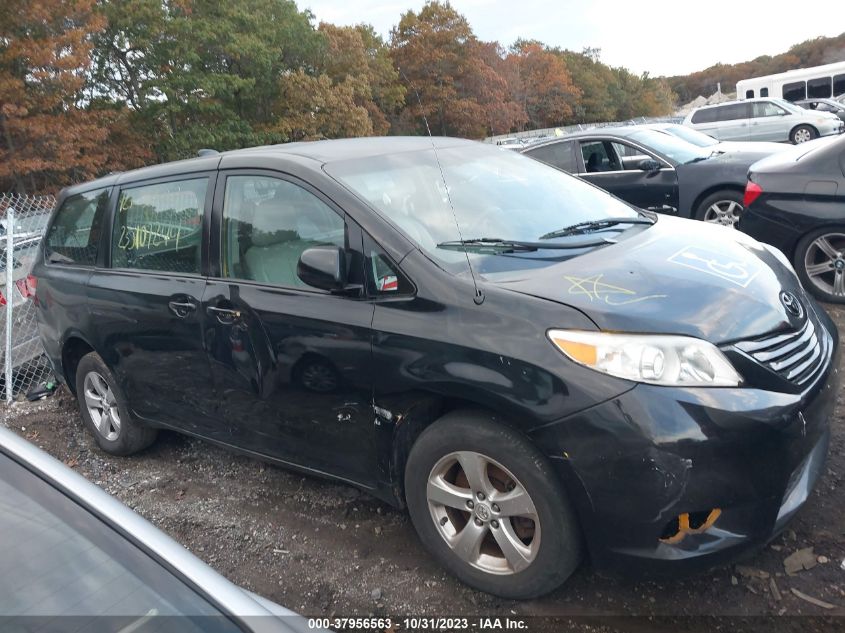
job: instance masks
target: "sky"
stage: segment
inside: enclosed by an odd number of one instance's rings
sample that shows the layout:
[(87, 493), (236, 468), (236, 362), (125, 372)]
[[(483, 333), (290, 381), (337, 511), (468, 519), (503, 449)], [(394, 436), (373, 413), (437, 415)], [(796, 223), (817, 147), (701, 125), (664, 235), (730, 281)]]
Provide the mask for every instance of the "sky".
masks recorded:
[[(821, 3), (808, 13), (802, 12), (800, 3), (771, 0), (764, 4), (739, 0), (452, 0), (451, 5), (467, 18), (477, 37), (485, 41), (498, 41), (506, 47), (519, 38), (539, 40), (548, 45), (580, 51), (586, 46), (601, 48), (601, 61), (612, 66), (623, 66), (636, 73), (648, 72), (652, 76), (686, 74), (720, 63), (735, 63), (786, 51), (791, 45), (819, 36), (832, 36), (845, 32), (845, 12), (834, 9), (837, 3)], [(325, 21), (340, 25), (371, 24), (385, 39), (404, 13), (410, 9), (417, 11), (424, 5), (424, 0), (296, 0), (300, 8), (310, 8), (317, 22)]]

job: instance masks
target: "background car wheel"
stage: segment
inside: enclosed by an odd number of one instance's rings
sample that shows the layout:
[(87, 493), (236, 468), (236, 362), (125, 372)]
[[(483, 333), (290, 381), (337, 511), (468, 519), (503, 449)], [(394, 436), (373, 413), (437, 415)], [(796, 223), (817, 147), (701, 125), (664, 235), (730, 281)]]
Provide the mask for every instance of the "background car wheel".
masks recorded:
[(710, 223), (718, 224), (726, 227), (735, 228), (744, 209), (743, 204), (743, 194), (738, 191), (730, 190), (722, 190), (711, 194), (702, 201), (696, 212), (696, 219)]
[(456, 411), (444, 416), (425, 430), (412, 447), (405, 470), (405, 493), (411, 519), (425, 547), (448, 569), (465, 583), (483, 591), (508, 599), (527, 599), (547, 593), (562, 584), (578, 566), (582, 549), (579, 525), (567, 496), (547, 460), (526, 438), (482, 412)]
[(790, 134), (790, 141), (794, 144), (800, 144), (811, 140), (817, 137), (818, 135), (817, 131), (812, 127), (807, 125), (800, 125), (794, 128)]
[(845, 303), (845, 226), (820, 229), (810, 232), (799, 241), (795, 252), (794, 265), (803, 286), (815, 296), (824, 301), (838, 303)]
[(112, 455), (130, 455), (148, 447), (156, 438), (157, 430), (143, 426), (130, 418), (124, 395), (110, 371), (98, 354), (91, 352), (84, 356), (77, 365), (76, 382), (76, 393), (84, 423), (93, 434), (100, 448)]

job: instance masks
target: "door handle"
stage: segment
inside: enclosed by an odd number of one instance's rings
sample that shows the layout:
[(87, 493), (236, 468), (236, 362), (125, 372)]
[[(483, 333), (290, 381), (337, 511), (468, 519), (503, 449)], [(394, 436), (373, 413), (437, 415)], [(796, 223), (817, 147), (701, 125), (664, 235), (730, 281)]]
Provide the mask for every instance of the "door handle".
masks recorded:
[(206, 309), (208, 313), (216, 317), (219, 322), (223, 324), (230, 324), (241, 318), (241, 313), (239, 310), (226, 308), (222, 308), (210, 306)]
[(184, 318), (196, 310), (196, 304), (190, 302), (170, 301), (168, 304), (170, 310), (179, 318)]

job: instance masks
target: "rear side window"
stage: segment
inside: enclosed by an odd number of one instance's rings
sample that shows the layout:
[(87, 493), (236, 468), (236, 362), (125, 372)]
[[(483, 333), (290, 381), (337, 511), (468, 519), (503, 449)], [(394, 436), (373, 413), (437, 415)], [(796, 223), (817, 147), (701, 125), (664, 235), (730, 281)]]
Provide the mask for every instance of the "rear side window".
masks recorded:
[(845, 74), (841, 74), (833, 77), (833, 96), (837, 97), (845, 93)]
[(548, 144), (526, 152), (526, 154), (537, 160), (571, 173), (577, 172), (572, 150), (572, 142), (557, 142)]
[(297, 276), (297, 266), (301, 253), (308, 248), (320, 245), (333, 245), (345, 247), (345, 223), (343, 218), (316, 196), (299, 185), (277, 178), (255, 175), (251, 176), (231, 176), (227, 177), (223, 211), (223, 229), (222, 244), (223, 276), (289, 287), (308, 287)]
[(112, 266), (118, 268), (199, 274), (201, 265), (202, 220), (208, 183), (207, 177), (128, 188), (121, 191), (115, 218), (112, 240)]
[(98, 246), (109, 196), (109, 189), (100, 189), (68, 197), (58, 211), (45, 239), (45, 256), (50, 263), (92, 266), (96, 264)]
[(747, 104), (741, 103), (733, 104), (722, 106), (716, 108), (717, 114), (717, 121), (730, 121), (748, 118), (748, 113)]
[(711, 123), (716, 121), (716, 108), (708, 108), (696, 111), (691, 118), (691, 122), (695, 124), (704, 123)]

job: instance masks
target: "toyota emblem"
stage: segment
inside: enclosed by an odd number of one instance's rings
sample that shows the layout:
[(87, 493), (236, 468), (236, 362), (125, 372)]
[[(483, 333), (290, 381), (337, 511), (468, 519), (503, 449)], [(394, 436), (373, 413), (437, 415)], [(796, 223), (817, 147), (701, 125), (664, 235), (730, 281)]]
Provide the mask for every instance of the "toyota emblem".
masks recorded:
[(803, 308), (798, 298), (793, 294), (786, 291), (780, 292), (780, 300), (787, 312), (794, 317), (801, 318), (804, 312)]

